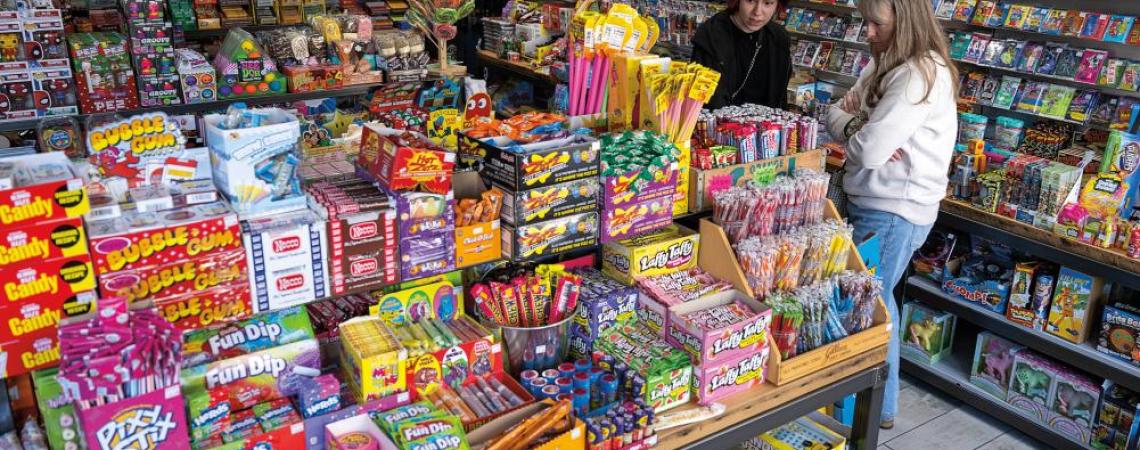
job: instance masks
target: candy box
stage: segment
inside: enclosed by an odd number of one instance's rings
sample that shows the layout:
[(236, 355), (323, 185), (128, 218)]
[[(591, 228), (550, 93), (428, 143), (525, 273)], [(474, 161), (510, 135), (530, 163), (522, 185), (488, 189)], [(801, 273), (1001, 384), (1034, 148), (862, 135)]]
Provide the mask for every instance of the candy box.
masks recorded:
[(988, 331), (984, 331), (978, 335), (973, 361), (971, 368), (970, 382), (976, 386), (1000, 399), (1005, 399), (1008, 393), (1014, 356), (1024, 347), (1010, 342)]
[(43, 330), (55, 330), (63, 316), (62, 305), (36, 301), (24, 301), (17, 304), (0, 306), (0, 318), (5, 325), (0, 328), (0, 342), (6, 342), (16, 340)]
[(333, 65), (319, 65), (317, 66), (286, 66), (282, 71), (285, 76), (289, 92), (296, 93), (310, 92), (342, 88), (344, 84), (344, 77), (342, 71), (342, 67)]
[(605, 175), (601, 177), (603, 186), (603, 197), (602, 208), (608, 210), (643, 202), (650, 200), (666, 197), (672, 202), (677, 186), (677, 180), (679, 169), (677, 162), (671, 162), (667, 165), (658, 165), (632, 170), (626, 173)]
[(455, 263), (457, 268), (463, 268), (500, 259), (502, 255), (501, 238), (501, 225), (499, 219), (489, 222), (483, 222), (465, 226), (456, 226), (455, 231)]
[(325, 209), (318, 210), (327, 221), (330, 258), (329, 273), (332, 292), (338, 295), (350, 291), (380, 287), (397, 282), (397, 247), (396, 212), (394, 208), (383, 209), (330, 217)]
[(1094, 448), (1105, 450), (1126, 450), (1137, 414), (1140, 410), (1138, 406), (1140, 399), (1135, 393), (1117, 384), (1111, 380), (1105, 380), (1102, 387), (1103, 394), (1097, 408), (1090, 445)]
[(191, 49), (176, 49), (175, 54), (178, 73), (181, 78), (183, 98), (187, 104), (205, 103), (217, 100), (217, 81), (214, 68), (203, 55)]
[(262, 433), (264, 429), (259, 422), (259, 417), (252, 408), (237, 411), (233, 414), (230, 422), (225, 428), (222, 434), (222, 438), (226, 443), (243, 440), (254, 435)]
[(66, 218), (5, 228), (0, 231), (0, 268), (8, 270), (25, 265), (37, 263), (44, 260), (62, 257), (71, 257), (87, 254), (87, 241), (84, 227), (80, 218)]
[(483, 139), (474, 139), (460, 132), (459, 144), (460, 152), (483, 162), (481, 173), (484, 177), (510, 191), (517, 192), (582, 179), (595, 179), (599, 173), (600, 143), (593, 138), (582, 135), (573, 135), (562, 139), (521, 145), (506, 145), (510, 138), (504, 137)]
[(79, 425), (75, 406), (65, 395), (57, 378), (58, 368), (51, 368), (36, 371), (32, 373), (36, 402), (44, 424), (44, 430), (51, 448), (80, 448), (83, 432)]
[(0, 224), (6, 229), (13, 226), (33, 224), (56, 219), (80, 217), (90, 211), (90, 203), (83, 182), (78, 176), (62, 151), (42, 154), (28, 155), (5, 158), (3, 162), (12, 163), (12, 187), (0, 190)]
[(395, 199), (395, 208), (397, 213), (399, 236), (400, 240), (406, 240), (436, 232), (453, 232), (455, 220), (455, 200), (452, 192), (440, 194), (417, 192), (401, 192), (389, 191), (389, 198)]
[[(502, 343), (493, 343), (494, 338), (489, 334), (482, 338), (451, 347), (409, 358), (408, 365), (408, 379), (412, 388), (419, 393), (435, 392), (443, 384), (455, 387), (471, 380), (475, 377), (487, 375), (510, 378), (503, 373)], [(515, 391), (523, 391), (521, 387)], [(524, 399), (530, 395), (522, 395)]]
[[(304, 385), (305, 380), (320, 375), (320, 357), (317, 340), (313, 339), (304, 340), (186, 369), (182, 370), (182, 381), (188, 397), (208, 397), (212, 406), (228, 403), (231, 410), (244, 409), (266, 401), (296, 395)], [(197, 422), (196, 418), (207, 412), (210, 408), (191, 408), (190, 421)]]
[(249, 319), (186, 332), (183, 338), (183, 367), (191, 367), (283, 345), (314, 338), (314, 334), (308, 313), (301, 307), (292, 307), (258, 315)]
[(119, 33), (68, 33), (67, 38), (76, 85), (80, 110), (86, 114), (134, 109), (139, 107), (135, 76), (129, 56), (127, 38)]
[(445, 194), (451, 192), (451, 177), (456, 158), (455, 154), (444, 150), (419, 133), (382, 127), (375, 124), (365, 124), (363, 131), (357, 164), (360, 168), (373, 176), (386, 188), (393, 191), (404, 191), (420, 189), (426, 192)]
[(269, 431), (276, 429), (289, 424), (301, 422), (301, 418), (288, 398), (282, 398), (254, 405), (251, 409), (262, 429)]
[(370, 315), (377, 317), (391, 326), (399, 326), (424, 319), (434, 318), (446, 321), (454, 320), (463, 310), (461, 291), (449, 281), (444, 280), (425, 285), (412, 287), (403, 290), (385, 294), (378, 292), (374, 292), (370, 295), (376, 300), (374, 306), (370, 308)]
[(341, 348), (340, 357), (340, 368), (344, 375), (343, 379), (355, 395), (358, 403), (377, 399), (407, 390), (408, 381), (407, 376), (408, 352), (400, 344), (384, 321), (374, 317), (358, 317), (342, 323), (339, 328)]
[(241, 231), (236, 217), (225, 203), (217, 202), (208, 204), (196, 205), (181, 209), (152, 213), (126, 213), (117, 218), (101, 220), (87, 223), (92, 258), (96, 269), (100, 275), (198, 257), (241, 248)]
[(99, 277), (99, 286), (104, 295), (123, 296), (129, 301), (148, 299), (161, 300), (170, 297), (184, 295), (197, 291), (206, 290), (217, 286), (235, 283), (248, 284), (246, 257), (245, 252), (237, 249), (171, 263), (148, 266), (114, 272)]
[(416, 237), (401, 239), (399, 246), (401, 279), (407, 280), (436, 275), (455, 270), (455, 261), (454, 244), (455, 235), (453, 229), (449, 229), (439, 232), (421, 232)]
[(700, 237), (696, 232), (681, 225), (670, 225), (662, 229), (604, 244), (602, 250), (602, 269), (606, 274), (627, 284), (632, 285), (637, 277), (650, 277), (688, 269), (696, 266)]
[(263, 217), (242, 222), (243, 236), (251, 270), (250, 280), (255, 312), (263, 312), (299, 304), (329, 295), (326, 260), (327, 250), (326, 225), (312, 210), (305, 209), (271, 217)]
[(502, 234), (503, 256), (513, 261), (523, 261), (545, 256), (553, 255), (591, 247), (597, 243), (598, 235), (598, 213), (590, 212), (543, 222), (517, 227), (502, 225)]
[(90, 258), (86, 254), (80, 256), (55, 258), (22, 268), (0, 271), (0, 284), (3, 288), (4, 296), (7, 300), (4, 305), (9, 306), (34, 301), (57, 308), (63, 305), (69, 297), (94, 289), (96, 284)]
[(0, 374), (5, 378), (13, 377), (34, 370), (57, 365), (60, 359), (60, 350), (57, 330), (53, 328), (46, 328), (22, 336), (17, 339), (4, 342), (0, 342)]
[(1027, 416), (1041, 423), (1045, 423), (1049, 400), (1053, 394), (1054, 381), (1057, 374), (1055, 365), (1043, 357), (1031, 351), (1023, 351), (1015, 353), (1010, 386), (1007, 393), (1006, 401), (1012, 406)]
[(305, 383), (298, 396), (298, 404), (301, 413), (306, 419), (340, 410), (342, 405), (340, 394), (341, 390), (341, 384), (334, 374), (326, 374), (314, 378)]
[(187, 330), (205, 327), (217, 323), (246, 318), (253, 313), (248, 282), (239, 281), (220, 285), (207, 289), (150, 301), (163, 317), (180, 329)]
[(605, 208), (600, 212), (601, 220), (601, 241), (604, 243), (648, 232), (665, 227), (672, 223), (673, 204), (672, 197), (660, 197), (624, 206), (616, 206), (611, 209)]
[(505, 223), (513, 225), (523, 225), (598, 210), (598, 187), (595, 179), (582, 179), (549, 186), (534, 188), (516, 192), (504, 188), (502, 218)]
[[(326, 448), (332, 450), (354, 450), (371, 448), (378, 450), (397, 450), (398, 448), (367, 415), (357, 415), (346, 419), (325, 425), (325, 438)], [(369, 444), (360, 442), (369, 442)]]
[[(770, 308), (737, 291), (729, 291), (711, 295), (673, 307), (669, 313), (667, 341), (691, 354), (696, 365), (708, 365), (739, 358), (743, 355), (759, 351), (767, 347), (768, 331), (772, 313)], [(752, 316), (733, 324), (713, 329), (705, 329), (697, 323), (686, 319), (688, 314), (719, 306), (737, 304), (746, 309)]]
[(1115, 303), (1104, 307), (1097, 344), (1097, 351), (1115, 356), (1136, 365), (1140, 365), (1140, 324), (1140, 309), (1125, 303)]
[(950, 353), (953, 341), (953, 336), (957, 317), (949, 313), (935, 310), (916, 302), (911, 302), (904, 305), (902, 314), (903, 322), (902, 338), (900, 349), (903, 355), (914, 361), (930, 364), (934, 364)]
[(306, 446), (306, 435), (304, 426), (300, 423), (293, 424), (254, 435), (222, 445), (210, 448), (217, 450), (304, 450)]
[(302, 208), (305, 202), (295, 170), (299, 163), (296, 153), (300, 132), (299, 122), (293, 114), (282, 109), (270, 108), (251, 111), (262, 116), (269, 125), (229, 130), (219, 127), (226, 116), (219, 114), (205, 116), (206, 143), (216, 156), (212, 160), (215, 183), (234, 205), (236, 211), (243, 216), (253, 216), (278, 211), (288, 211)]
[(189, 450), (188, 431), (182, 394), (178, 386), (170, 386), (140, 396), (129, 398), (117, 402), (78, 411), (79, 417), (89, 450), (111, 450), (121, 448), (122, 443), (133, 442), (142, 448), (184, 450)]
[(1007, 319), (1015, 323), (1038, 330), (1043, 330), (1047, 315), (1053, 291), (1055, 276), (1055, 268), (1034, 262), (1032, 263), (1018, 263), (1015, 268), (1010, 299), (1006, 314)]
[(1104, 282), (1102, 278), (1085, 274), (1064, 266), (1058, 276), (1046, 326), (1046, 331), (1070, 341), (1081, 344), (1087, 340), (1092, 330), (1093, 316), (1098, 305)]
[(632, 371), (645, 379), (645, 391), (643, 399), (658, 412), (687, 403), (689, 399), (694, 370), (687, 353), (676, 349), (649, 330), (639, 325), (620, 324), (603, 330), (595, 345), (595, 349), (612, 355), (626, 364)]
[(697, 398), (700, 405), (707, 405), (717, 400), (749, 389), (764, 383), (766, 379), (765, 374), (767, 366), (769, 347), (765, 346), (758, 351), (741, 356), (737, 359), (720, 362), (708, 363), (704, 366), (697, 366), (693, 368), (693, 384), (692, 389)]
[[(578, 307), (575, 311), (570, 327), (571, 333), (590, 339), (597, 337), (600, 330), (616, 323), (630, 321), (637, 317), (638, 290), (634, 287), (608, 285), (597, 283), (591, 283), (584, 281)], [(600, 275), (595, 270), (593, 273)]]
[(1093, 380), (1071, 368), (1063, 367), (1056, 375), (1055, 386), (1050, 396), (1045, 422), (1049, 428), (1078, 442), (1083, 443), (1089, 442), (1097, 404), (1101, 396), (1101, 389)]

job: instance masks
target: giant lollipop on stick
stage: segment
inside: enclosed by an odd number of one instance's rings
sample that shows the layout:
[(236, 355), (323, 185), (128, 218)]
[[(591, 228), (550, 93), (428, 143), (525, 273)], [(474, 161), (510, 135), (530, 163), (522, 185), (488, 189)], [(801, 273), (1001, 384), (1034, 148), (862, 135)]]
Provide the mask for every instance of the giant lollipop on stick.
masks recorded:
[(406, 15), (407, 21), (429, 37), (437, 47), (439, 55), (439, 73), (446, 75), (458, 75), (466, 71), (461, 67), (449, 67), (447, 53), (447, 42), (455, 38), (457, 34), (455, 23), (469, 14), (474, 10), (475, 4), (474, 0), (409, 0), (410, 8)]

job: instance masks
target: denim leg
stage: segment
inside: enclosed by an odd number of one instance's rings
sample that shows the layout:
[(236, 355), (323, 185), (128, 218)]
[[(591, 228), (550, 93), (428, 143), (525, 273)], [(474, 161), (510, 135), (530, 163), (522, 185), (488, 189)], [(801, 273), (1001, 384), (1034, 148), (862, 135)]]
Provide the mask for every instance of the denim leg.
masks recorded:
[(849, 202), (848, 207), (848, 217), (854, 228), (854, 237), (859, 240), (871, 233), (878, 234), (880, 245), (880, 258), (877, 274), (883, 281), (883, 298), (892, 321), (891, 334), (888, 347), (887, 361), (889, 365), (889, 375), (886, 383), (882, 416), (883, 420), (894, 420), (898, 409), (899, 359), (899, 339), (898, 332), (901, 328), (901, 323), (898, 304), (893, 296), (894, 288), (905, 273), (914, 251), (922, 245), (933, 225), (915, 225), (892, 213), (861, 208)]

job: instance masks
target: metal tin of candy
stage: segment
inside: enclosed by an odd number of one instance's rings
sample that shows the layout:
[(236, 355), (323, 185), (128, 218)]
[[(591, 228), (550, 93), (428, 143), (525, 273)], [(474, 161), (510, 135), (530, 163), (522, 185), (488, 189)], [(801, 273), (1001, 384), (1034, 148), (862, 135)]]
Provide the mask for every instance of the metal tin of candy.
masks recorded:
[(540, 394), (543, 399), (554, 399), (559, 395), (559, 390), (557, 386), (551, 385), (545, 385), (541, 390)]

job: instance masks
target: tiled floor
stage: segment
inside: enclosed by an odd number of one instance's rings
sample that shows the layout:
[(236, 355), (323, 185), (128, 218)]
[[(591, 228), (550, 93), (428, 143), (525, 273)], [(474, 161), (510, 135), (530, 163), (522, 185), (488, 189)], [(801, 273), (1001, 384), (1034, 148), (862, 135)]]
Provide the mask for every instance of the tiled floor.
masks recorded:
[(893, 430), (881, 430), (879, 438), (879, 450), (1012, 450), (1045, 449), (1049, 447), (1011, 428), (1005, 424), (931, 387), (904, 374), (900, 384), (899, 411)]

